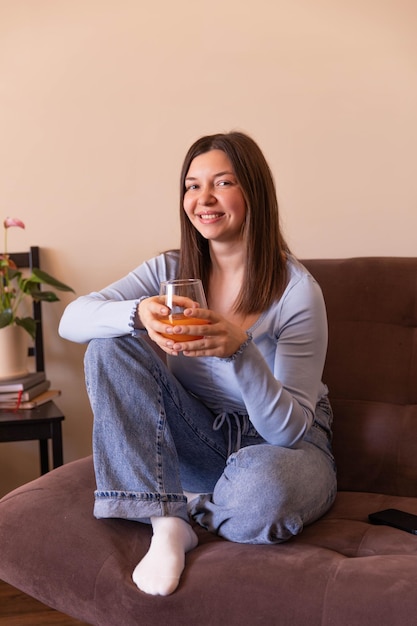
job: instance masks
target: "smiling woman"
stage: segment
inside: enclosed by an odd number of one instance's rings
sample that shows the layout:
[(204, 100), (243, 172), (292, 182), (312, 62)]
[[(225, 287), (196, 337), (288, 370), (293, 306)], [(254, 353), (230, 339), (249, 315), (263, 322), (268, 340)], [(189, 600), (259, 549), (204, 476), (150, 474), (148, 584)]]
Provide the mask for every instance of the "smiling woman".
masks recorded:
[[(190, 148), (182, 166), (180, 207), (181, 251), (157, 255), (105, 289), (80, 298), (68, 306), (60, 323), (60, 334), (68, 339), (89, 341), (85, 356), (87, 389), (94, 415), (94, 451), (96, 483), (94, 514), (97, 518), (121, 518), (151, 522), (153, 534), (148, 551), (131, 575), (138, 589), (153, 595), (170, 595), (177, 588), (185, 563), (185, 554), (196, 547), (198, 540), (192, 521), (230, 541), (242, 543), (280, 543), (294, 536), (329, 509), (336, 492), (335, 470), (331, 450), (331, 411), (325, 386), (321, 380), (327, 344), (326, 314), (322, 293), (316, 281), (291, 254), (281, 233), (274, 180), (260, 148), (249, 136), (235, 132), (199, 138)], [(167, 300), (160, 303), (160, 283), (177, 279), (198, 279), (204, 281), (208, 307), (195, 306), (197, 298), (181, 296), (184, 320), (167, 335), (167, 317), (174, 312)], [(167, 356), (164, 363), (148, 344), (153, 341)], [(194, 326), (186, 321), (194, 317), (202, 322)]]

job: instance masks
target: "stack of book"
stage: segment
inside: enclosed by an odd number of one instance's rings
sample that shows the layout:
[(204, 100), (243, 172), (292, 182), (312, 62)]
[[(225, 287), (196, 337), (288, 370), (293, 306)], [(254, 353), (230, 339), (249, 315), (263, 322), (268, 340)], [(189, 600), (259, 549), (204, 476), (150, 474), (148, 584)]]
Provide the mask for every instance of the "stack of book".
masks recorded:
[(54, 390), (50, 389), (50, 381), (47, 380), (44, 372), (30, 373), (23, 377), (0, 381), (0, 409), (31, 409), (41, 405), (61, 394), (59, 390)]

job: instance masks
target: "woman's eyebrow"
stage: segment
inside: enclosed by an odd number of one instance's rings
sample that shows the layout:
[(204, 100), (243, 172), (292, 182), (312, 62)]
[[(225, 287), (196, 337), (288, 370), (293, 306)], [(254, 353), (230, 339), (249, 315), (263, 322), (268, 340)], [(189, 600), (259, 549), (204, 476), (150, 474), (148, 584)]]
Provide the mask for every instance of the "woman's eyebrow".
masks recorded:
[[(235, 175), (233, 171), (226, 170), (224, 171), (219, 172), (215, 174), (214, 173), (214, 178), (221, 177), (221, 176), (228, 175), (235, 176)], [(197, 180), (198, 177), (190, 176), (186, 176), (185, 180)]]
[(216, 174), (215, 177), (219, 177), (221, 176), (228, 175), (235, 176), (234, 172), (233, 171), (225, 170), (226, 171), (222, 171)]

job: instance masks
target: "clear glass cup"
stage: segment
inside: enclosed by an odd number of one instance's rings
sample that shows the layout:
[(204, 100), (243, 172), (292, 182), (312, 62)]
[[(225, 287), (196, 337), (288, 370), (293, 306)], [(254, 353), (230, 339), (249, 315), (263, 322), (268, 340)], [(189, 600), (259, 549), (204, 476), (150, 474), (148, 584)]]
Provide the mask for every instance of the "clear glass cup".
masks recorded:
[[(207, 324), (207, 320), (191, 316), (185, 317), (183, 312), (185, 308), (190, 308), (190, 303), (185, 302), (184, 297), (198, 303), (199, 308), (208, 308), (201, 279), (175, 279), (162, 282), (160, 286), (160, 295), (161, 301), (171, 310), (166, 318), (161, 318), (161, 321), (174, 327), (180, 325), (203, 325)], [(174, 334), (168, 334), (162, 333), (164, 337), (178, 341), (191, 341), (197, 339), (201, 339), (202, 335)]]

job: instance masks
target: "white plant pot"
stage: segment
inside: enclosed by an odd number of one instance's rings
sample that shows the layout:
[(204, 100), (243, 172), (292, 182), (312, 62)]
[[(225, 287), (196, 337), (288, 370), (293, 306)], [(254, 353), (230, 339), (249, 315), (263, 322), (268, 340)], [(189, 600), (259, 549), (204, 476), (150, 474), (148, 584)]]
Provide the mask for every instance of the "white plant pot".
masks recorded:
[(23, 376), (28, 373), (28, 345), (29, 335), (23, 328), (16, 325), (10, 325), (0, 329), (0, 380), (5, 380)]

